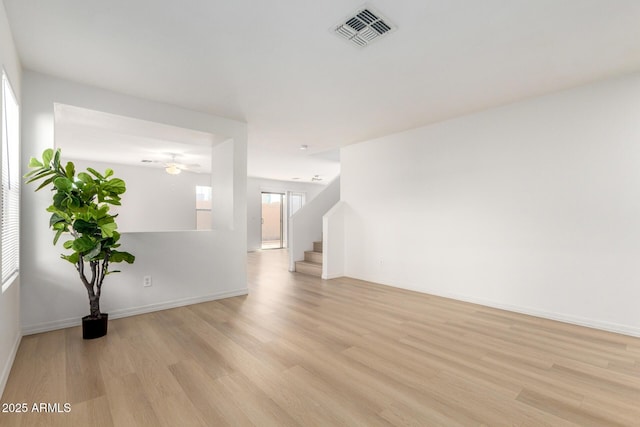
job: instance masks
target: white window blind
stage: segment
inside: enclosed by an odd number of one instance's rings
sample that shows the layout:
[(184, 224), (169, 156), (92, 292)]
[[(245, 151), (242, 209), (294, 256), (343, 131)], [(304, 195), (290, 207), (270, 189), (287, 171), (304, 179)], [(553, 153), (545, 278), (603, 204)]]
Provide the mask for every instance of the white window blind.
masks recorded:
[(19, 106), (6, 74), (3, 71), (2, 80), (2, 161), (1, 165), (2, 193), (2, 206), (0, 223), (1, 241), (1, 268), (2, 290), (3, 292), (12, 282), (19, 269), (19, 203), (20, 191), (19, 124)]

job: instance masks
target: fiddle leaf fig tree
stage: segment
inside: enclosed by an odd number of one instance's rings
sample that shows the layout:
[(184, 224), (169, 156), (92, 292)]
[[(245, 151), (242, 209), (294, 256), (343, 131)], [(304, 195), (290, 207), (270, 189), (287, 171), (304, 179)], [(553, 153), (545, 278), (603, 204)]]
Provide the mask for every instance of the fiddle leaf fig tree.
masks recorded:
[(66, 240), (62, 246), (71, 252), (60, 256), (74, 265), (88, 293), (90, 305), (90, 319), (101, 319), (100, 300), (103, 283), (106, 276), (119, 270), (110, 270), (110, 264), (122, 262), (133, 263), (135, 259), (134, 255), (118, 250), (120, 237), (115, 220), (116, 216), (109, 213), (110, 205), (121, 205), (121, 196), (126, 190), (125, 182), (121, 179), (113, 177), (113, 169), (108, 169), (102, 174), (91, 168), (87, 168), (87, 172), (76, 173), (74, 162), (61, 163), (61, 150), (46, 149), (42, 155), (42, 159), (31, 158), (28, 166), (32, 170), (24, 176), (28, 183), (40, 182), (35, 191), (48, 187), (52, 190), (52, 204), (46, 210), (51, 213), (49, 225), (55, 232), (53, 242), (54, 246), (62, 236), (70, 236), (71, 240)]

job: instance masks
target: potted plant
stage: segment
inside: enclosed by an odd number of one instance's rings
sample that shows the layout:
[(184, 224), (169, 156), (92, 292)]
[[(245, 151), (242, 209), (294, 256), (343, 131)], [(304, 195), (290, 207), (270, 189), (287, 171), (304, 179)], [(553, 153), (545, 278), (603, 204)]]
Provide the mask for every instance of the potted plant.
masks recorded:
[(135, 258), (131, 253), (117, 250), (120, 238), (115, 220), (116, 216), (109, 213), (110, 205), (120, 205), (121, 196), (126, 190), (125, 182), (121, 179), (113, 177), (113, 169), (106, 169), (103, 175), (91, 168), (87, 168), (87, 172), (76, 173), (74, 164), (70, 162), (63, 165), (60, 150), (46, 149), (42, 155), (42, 160), (31, 158), (28, 166), (32, 170), (24, 176), (28, 183), (41, 181), (35, 191), (51, 186), (53, 204), (46, 209), (51, 213), (49, 225), (56, 232), (53, 241), (54, 246), (63, 234), (72, 238), (63, 243), (63, 247), (71, 251), (69, 254), (61, 254), (61, 257), (74, 265), (88, 293), (91, 314), (82, 318), (83, 339), (97, 338), (106, 335), (107, 329), (108, 314), (100, 312), (100, 300), (104, 279), (108, 275), (119, 271), (109, 269), (111, 264), (122, 262), (133, 263)]

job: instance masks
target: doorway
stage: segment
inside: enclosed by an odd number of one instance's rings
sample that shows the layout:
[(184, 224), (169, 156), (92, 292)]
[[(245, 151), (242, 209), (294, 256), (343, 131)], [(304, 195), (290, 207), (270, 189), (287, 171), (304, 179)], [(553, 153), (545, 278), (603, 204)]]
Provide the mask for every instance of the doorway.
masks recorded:
[(262, 192), (262, 249), (280, 249), (284, 248), (284, 216), (285, 194), (281, 193)]

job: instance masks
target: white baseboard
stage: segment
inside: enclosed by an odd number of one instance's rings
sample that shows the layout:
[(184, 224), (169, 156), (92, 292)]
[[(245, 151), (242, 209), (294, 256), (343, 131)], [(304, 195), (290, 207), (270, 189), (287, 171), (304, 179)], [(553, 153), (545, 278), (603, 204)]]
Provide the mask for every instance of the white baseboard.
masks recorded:
[(481, 305), (504, 310), (533, 316), (591, 328), (637, 337), (640, 337), (640, 328), (604, 321), (542, 310), (526, 307), (505, 304), (479, 298), (475, 298), (452, 294), (440, 293), (430, 293), (430, 294)]
[[(248, 288), (238, 289), (238, 290), (223, 292), (197, 297), (192, 297), (160, 303), (156, 303), (142, 306), (116, 310), (109, 310), (109, 319), (115, 319), (137, 315), (184, 306), (221, 299), (239, 296), (248, 294)], [(66, 328), (81, 325), (81, 318), (69, 318), (61, 320), (36, 324), (23, 327), (22, 330), (23, 335), (28, 335)]]
[(367, 277), (345, 276), (384, 285), (442, 297), (476, 304), (499, 309), (533, 316), (596, 329), (617, 333), (635, 337), (640, 337), (640, 328), (628, 325), (614, 323), (596, 319), (587, 318), (532, 308), (501, 303), (486, 299), (473, 297), (452, 293), (434, 291), (430, 289), (419, 289), (415, 287), (395, 285), (377, 282)]
[(9, 357), (5, 365), (2, 370), (0, 378), (0, 399), (2, 396), (9, 377), (19, 346), (21, 341), (22, 335), (18, 334), (18, 335), (12, 349)]

